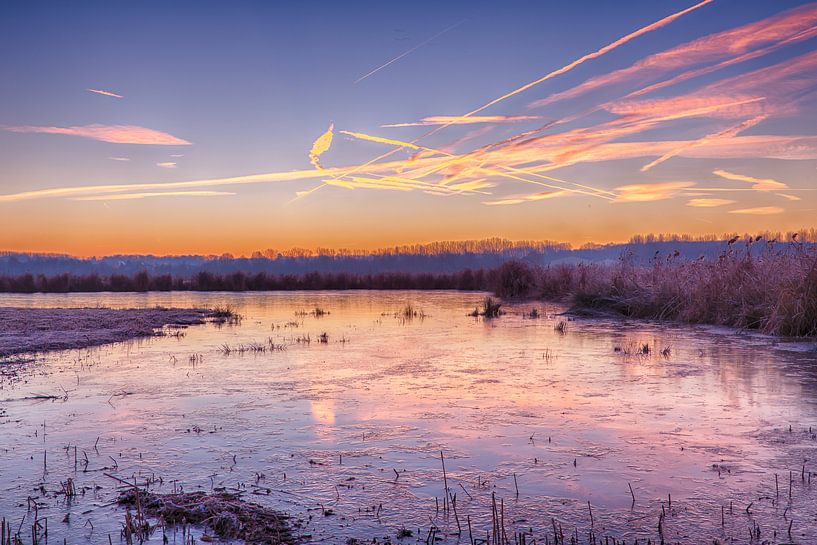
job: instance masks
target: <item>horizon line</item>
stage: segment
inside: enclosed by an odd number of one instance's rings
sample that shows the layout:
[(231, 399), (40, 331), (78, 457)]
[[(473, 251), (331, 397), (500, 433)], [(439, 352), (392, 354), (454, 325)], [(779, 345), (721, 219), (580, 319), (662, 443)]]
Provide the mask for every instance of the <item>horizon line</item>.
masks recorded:
[[(18, 255), (48, 257), (63, 257), (81, 260), (105, 259), (115, 257), (143, 257), (164, 258), (197, 257), (212, 259), (257, 259), (339, 257), (365, 257), (387, 255), (438, 255), (445, 253), (442, 247), (448, 245), (454, 254), (467, 253), (466, 247), (494, 242), (502, 246), (494, 251), (499, 252), (516, 249), (555, 248), (568, 251), (601, 248), (620, 245), (674, 242), (725, 242), (731, 240), (746, 240), (757, 237), (763, 239), (774, 238), (776, 242), (796, 241), (801, 242), (817, 242), (817, 228), (805, 227), (797, 230), (776, 231), (738, 232), (711, 233), (695, 235), (687, 233), (636, 233), (626, 240), (599, 242), (586, 242), (578, 245), (547, 239), (520, 239), (514, 240), (503, 237), (488, 237), (477, 239), (449, 239), (385, 246), (370, 249), (318, 246), (311, 248), (296, 246), (278, 249), (270, 248), (255, 251), (249, 255), (244, 254), (236, 255), (230, 252), (214, 253), (122, 253), (81, 255), (50, 251), (20, 251), (0, 249), (0, 257)], [(421, 252), (436, 246), (442, 246), (433, 252)], [(486, 247), (477, 252), (488, 253), (491, 249)], [(267, 252), (275, 252), (275, 257), (267, 257)]]

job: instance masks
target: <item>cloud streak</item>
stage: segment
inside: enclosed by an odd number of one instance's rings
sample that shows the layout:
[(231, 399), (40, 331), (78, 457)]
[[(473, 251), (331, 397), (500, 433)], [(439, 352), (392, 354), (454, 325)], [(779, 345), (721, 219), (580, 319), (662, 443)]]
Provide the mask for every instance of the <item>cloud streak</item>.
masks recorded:
[(541, 116), (520, 115), (516, 116), (494, 115), (496, 116), (432, 116), (426, 117), (417, 122), (398, 123), (380, 125), (384, 128), (411, 127), (416, 126), (461, 125), (487, 123), (504, 123), (535, 120), (541, 119)]
[[(677, 93), (666, 92), (659, 98), (643, 98), (645, 90), (720, 65), (817, 35), (817, 4), (811, 4), (769, 19), (696, 40), (648, 57), (628, 68), (595, 77), (578, 86), (579, 96), (596, 90), (613, 91), (615, 96), (576, 113), (547, 120), (534, 129), (507, 131), (497, 142), (474, 144), (498, 124), (516, 128), (512, 123), (541, 120), (539, 115), (478, 115), (484, 110), (604, 54), (712, 2), (706, 0), (646, 26), (461, 116), (429, 116), (413, 122), (387, 124), (382, 127), (431, 127), (430, 131), (411, 141), (337, 129), (332, 125), (313, 141), (307, 155), (313, 169), (179, 182), (54, 188), (0, 195), (0, 203), (51, 197), (92, 200), (144, 198), (158, 194), (207, 192), (210, 187), (312, 180), (318, 187), (295, 192), (298, 200), (326, 187), (350, 190), (416, 191), (440, 197), (490, 194), (491, 188), (503, 184), (498, 196), (480, 200), (487, 206), (507, 206), (578, 195), (620, 203), (647, 203), (680, 197), (678, 206), (714, 208), (737, 204), (742, 196), (758, 191), (773, 193), (777, 203), (799, 197), (784, 183), (716, 169), (714, 176), (745, 185), (722, 183), (723, 187), (701, 187), (690, 181), (652, 181), (643, 174), (674, 157), (705, 159), (736, 158), (817, 159), (817, 136), (742, 134), (765, 120), (801, 111), (812, 89), (817, 62), (817, 52), (810, 52), (709, 83), (686, 86)], [(551, 173), (577, 164), (642, 158), (627, 184), (610, 189), (602, 182), (579, 183)], [(5, 127), (11, 131), (68, 134), (119, 143), (154, 143), (163, 137), (141, 134), (142, 127), (90, 125), (82, 127)], [(368, 161), (337, 167), (327, 167), (321, 162), (339, 135), (387, 147), (388, 151)], [(462, 129), (447, 142), (432, 146), (419, 144), (424, 138), (451, 126)], [(760, 215), (780, 207), (763, 206), (730, 211), (735, 214)], [(619, 86), (636, 84), (639, 88), (619, 99)], [(527, 186), (519, 192), (505, 190), (504, 185), (515, 187)], [(718, 192), (736, 192), (723, 199)], [(158, 166), (176, 166), (170, 160)], [(704, 176), (710, 175), (712, 166), (707, 166)], [(177, 138), (161, 132), (167, 140)], [(558, 95), (561, 101), (572, 97)]]
[(125, 98), (121, 95), (110, 91), (88, 88), (87, 91), (97, 94), (115, 98), (120, 99)]
[(687, 206), (694, 207), (702, 208), (706, 208), (719, 207), (734, 204), (736, 201), (728, 199), (712, 198), (695, 198), (687, 201)]
[(719, 169), (712, 171), (715, 175), (728, 180), (745, 182), (746, 183), (752, 184), (752, 189), (759, 191), (770, 191), (782, 189), (787, 189), (788, 185), (773, 179), (762, 179), (730, 172)]
[(650, 202), (669, 199), (677, 195), (681, 190), (696, 185), (692, 182), (664, 182), (645, 184), (633, 184), (617, 187), (618, 197), (615, 202)]
[(310, 163), (317, 169), (322, 170), (323, 168), (319, 160), (320, 156), (330, 149), (333, 139), (334, 124), (330, 124), (329, 129), (320, 136), (314, 141), (309, 153)]
[(644, 58), (629, 67), (594, 77), (566, 91), (532, 102), (528, 107), (539, 108), (564, 100), (572, 99), (595, 90), (623, 85), (640, 85), (678, 70), (687, 70), (704, 63), (716, 63), (712, 66), (697, 69), (687, 74), (677, 75), (664, 83), (636, 92), (642, 94), (694, 77), (771, 52), (780, 47), (805, 40), (814, 36), (817, 23), (817, 3), (811, 3), (753, 23), (697, 39)]
[(677, 19), (710, 3), (715, 0), (704, 0), (696, 4), (636, 30), (595, 51), (585, 55), (571, 62), (556, 70), (550, 72), (544, 76), (503, 95), (466, 114), (466, 117), (476, 114), (496, 104), (555, 77), (566, 73), (586, 62), (600, 57), (641, 36), (667, 26)]
[(170, 197), (204, 197), (227, 196), (236, 195), (231, 192), (200, 190), (202, 191), (154, 192), (133, 193), (113, 195), (102, 195), (72, 198), (69, 200), (82, 201), (103, 201), (126, 200), (139, 200), (147, 198)]
[(191, 145), (191, 142), (162, 131), (133, 125), (111, 125), (91, 124), (93, 125), (63, 127), (51, 126), (18, 126), (4, 127), (7, 131), (19, 133), (34, 133), (76, 136), (110, 143), (121, 144), (156, 145)]
[(783, 213), (785, 211), (783, 208), (774, 206), (768, 206), (764, 207), (758, 207), (741, 209), (733, 210), (729, 211), (730, 214), (747, 215), (775, 215)]
[(735, 126), (706, 136), (699, 140), (688, 142), (677, 148), (669, 151), (653, 161), (641, 167), (640, 171), (645, 172), (690, 148), (704, 146), (715, 140), (733, 137), (765, 120), (767, 116), (761, 115), (751, 119), (747, 120)]
[(513, 205), (550, 199), (567, 196), (571, 194), (567, 191), (553, 191), (549, 192), (540, 192), (531, 194), (515, 195), (511, 195), (505, 198), (491, 201), (483, 201), (482, 204), (490, 206), (502, 206)]

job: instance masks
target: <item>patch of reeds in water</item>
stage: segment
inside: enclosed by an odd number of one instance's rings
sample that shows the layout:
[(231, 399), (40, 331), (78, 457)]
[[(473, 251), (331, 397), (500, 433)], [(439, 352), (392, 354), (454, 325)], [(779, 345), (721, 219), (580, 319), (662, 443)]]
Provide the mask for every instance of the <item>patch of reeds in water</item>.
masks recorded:
[(487, 319), (498, 318), (502, 313), (501, 308), (502, 304), (491, 297), (486, 297), (482, 303), (482, 309), (476, 307), (470, 314), (470, 316), (477, 317), (483, 317)]

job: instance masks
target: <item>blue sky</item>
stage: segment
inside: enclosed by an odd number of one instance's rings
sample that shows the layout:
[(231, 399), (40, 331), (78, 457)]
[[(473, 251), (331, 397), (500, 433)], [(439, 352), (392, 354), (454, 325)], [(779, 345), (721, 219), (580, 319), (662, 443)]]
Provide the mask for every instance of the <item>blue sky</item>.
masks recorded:
[[(459, 116), (637, 30), (691, 6), (695, 2), (496, 2), (438, 3), (350, 2), (274, 3), (267, 2), (5, 3), (0, 26), (0, 71), (0, 194), (12, 195), (39, 190), (120, 184), (159, 184), (311, 169), (308, 153), (314, 141), (334, 122), (334, 141), (320, 161), (325, 168), (361, 165), (391, 148), (339, 134), (340, 130), (410, 142), (434, 126), (383, 128), (384, 124), (417, 122), (429, 116)], [(298, 192), (321, 186), (324, 174), (288, 182), (127, 191), (141, 196), (126, 199), (14, 198), (0, 202), (0, 248), (85, 254), (123, 252), (245, 252), (266, 247), (319, 246), (373, 247), (397, 243), (490, 236), (604, 242), (647, 231), (717, 232), (741, 229), (811, 227), (814, 204), (810, 192), (817, 163), (807, 152), (787, 159), (703, 152), (713, 146), (700, 144), (643, 172), (639, 169), (656, 157), (619, 157), (558, 165), (547, 155), (537, 173), (610, 192), (614, 204), (573, 192), (544, 196), (487, 170), (464, 179), (492, 185), (445, 197), (420, 190), (382, 191), (366, 182), (353, 189), (334, 185), (293, 201)], [(634, 89), (632, 80), (608, 86), (539, 109), (531, 103), (699, 38), (777, 17), (791, 8), (812, 9), (805, 2), (744, 2), (716, 0), (543, 83), (500, 102), (478, 115), (540, 117), (535, 120), (446, 126), (420, 144), (461, 154), (565, 116), (617, 100)], [(789, 75), (780, 88), (799, 85), (784, 100), (798, 105), (703, 119), (695, 115), (618, 136), (612, 143), (701, 139), (763, 116), (733, 136), (815, 136), (810, 63), (800, 77)], [(693, 96), (708, 85), (815, 52), (815, 40), (810, 37), (653, 93), (645, 99)], [(86, 127), (91, 125), (141, 127), (192, 143), (188, 145), (118, 143), (74, 135), (42, 133), (42, 127)], [(716, 170), (784, 184), (798, 200), (768, 198), (768, 191), (724, 195), (677, 193), (745, 181), (711, 174)], [(603, 109), (550, 130), (550, 134), (600, 125), (622, 114)], [(654, 77), (640, 86), (717, 62), (709, 58)], [(652, 184), (677, 184), (647, 191), (647, 200), (627, 199), (635, 191), (616, 188)], [(356, 79), (437, 35), (434, 39), (363, 80)], [(693, 198), (735, 201), (726, 205), (700, 207), (688, 205)], [(749, 87), (736, 101), (772, 101)], [(533, 168), (530, 164), (494, 157), (505, 168)], [(415, 152), (402, 148), (392, 158), (407, 159)], [(107, 90), (123, 98), (100, 95), (87, 89)], [(749, 50), (777, 44), (779, 35)], [(732, 211), (764, 209), (755, 215)], [(476, 220), (489, 213), (491, 223)]]

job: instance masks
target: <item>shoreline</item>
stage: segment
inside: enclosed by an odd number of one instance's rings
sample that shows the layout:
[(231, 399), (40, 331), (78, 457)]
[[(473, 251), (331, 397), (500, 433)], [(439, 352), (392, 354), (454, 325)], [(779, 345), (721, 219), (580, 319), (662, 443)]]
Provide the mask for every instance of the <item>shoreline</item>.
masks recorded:
[(46, 308), (0, 307), (0, 358), (51, 351), (87, 348), (139, 338), (157, 336), (157, 330), (167, 326), (184, 327), (203, 324), (208, 317), (213, 317), (212, 311), (201, 309), (167, 308), (127, 309), (97, 308)]

